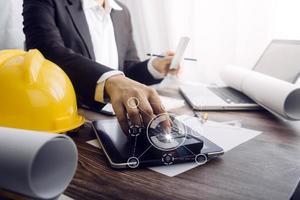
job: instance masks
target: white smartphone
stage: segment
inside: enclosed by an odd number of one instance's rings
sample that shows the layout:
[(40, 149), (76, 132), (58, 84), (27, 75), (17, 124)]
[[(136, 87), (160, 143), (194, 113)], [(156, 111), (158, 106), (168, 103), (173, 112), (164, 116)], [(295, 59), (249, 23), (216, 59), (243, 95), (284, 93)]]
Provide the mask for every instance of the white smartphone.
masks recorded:
[(188, 37), (181, 37), (180, 41), (178, 45), (173, 59), (170, 66), (170, 69), (177, 69), (177, 68), (182, 60), (186, 49), (190, 40), (190, 38)]

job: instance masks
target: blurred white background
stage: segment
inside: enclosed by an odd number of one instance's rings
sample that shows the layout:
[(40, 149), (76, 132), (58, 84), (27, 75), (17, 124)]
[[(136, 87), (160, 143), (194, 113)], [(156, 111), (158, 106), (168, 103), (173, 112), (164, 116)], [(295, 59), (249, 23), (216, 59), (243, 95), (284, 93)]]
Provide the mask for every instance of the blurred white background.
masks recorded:
[(17, 48), (22, 49), (24, 48), (24, 44), (25, 36), (24, 36), (22, 28), (23, 28), (22, 21), (23, 23), (23, 18), (21, 14), (22, 12), (22, 6), (23, 0), (0, 0), (0, 50), (5, 49), (10, 49)]
[[(252, 68), (255, 63), (262, 52), (271, 39), (296, 39), (300, 40), (300, 0), (294, 0), (188, 0), (182, 1), (176, 0), (120, 0), (128, 6), (131, 12), (135, 39), (140, 57), (146, 59), (146, 53), (161, 53), (170, 50), (175, 50), (181, 36), (188, 36), (192, 38), (186, 53), (186, 57), (198, 58), (198, 63), (186, 62), (183, 63), (183, 72), (180, 77), (184, 80), (207, 82), (218, 82), (218, 72), (223, 65), (230, 64), (235, 64), (244, 67)], [(11, 1), (0, 0), (0, 49), (13, 48), (23, 48), (24, 36), (22, 32), (22, 0), (9, 0)]]
[(187, 0), (183, 1), (175, 0), (120, 0), (128, 6), (131, 12), (136, 42), (140, 57), (146, 59), (146, 53), (160, 53), (170, 49), (175, 50), (181, 36), (190, 36), (191, 40), (185, 57), (193, 57), (198, 59), (198, 63), (183, 62), (183, 72), (181, 76), (183, 80), (207, 82), (218, 82), (218, 72), (221, 67), (227, 64), (234, 64), (249, 68), (253, 67), (259, 56), (265, 48), (271, 39), (300, 39), (300, 0), (192, 0)]

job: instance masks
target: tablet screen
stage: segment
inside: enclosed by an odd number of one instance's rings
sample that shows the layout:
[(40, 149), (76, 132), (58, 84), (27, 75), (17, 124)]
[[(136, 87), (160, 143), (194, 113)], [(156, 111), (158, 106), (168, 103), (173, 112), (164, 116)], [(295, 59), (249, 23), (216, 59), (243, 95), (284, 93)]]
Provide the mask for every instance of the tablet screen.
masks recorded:
[[(110, 163), (113, 168), (131, 168), (164, 165), (168, 165), (186, 162), (195, 162), (197, 155), (204, 154), (209, 158), (211, 158), (223, 154), (223, 149), (219, 147), (202, 136), (198, 137), (194, 137), (192, 134), (191, 129), (187, 129), (188, 133), (187, 138), (181, 146), (173, 150), (167, 151), (160, 150), (151, 144), (146, 136), (145, 130), (137, 137), (127, 137), (122, 131), (116, 119), (111, 120), (93, 121), (93, 127), (103, 149)], [(203, 159), (203, 157), (199, 157), (199, 159)], [(161, 138), (157, 139), (161, 141)]]

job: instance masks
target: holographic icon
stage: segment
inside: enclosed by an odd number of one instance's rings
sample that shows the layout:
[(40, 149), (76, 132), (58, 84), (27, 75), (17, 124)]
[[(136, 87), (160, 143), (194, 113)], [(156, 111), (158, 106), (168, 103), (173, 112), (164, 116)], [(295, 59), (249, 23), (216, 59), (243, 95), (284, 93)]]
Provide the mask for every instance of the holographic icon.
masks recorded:
[(133, 109), (139, 108), (138, 107), (140, 103), (139, 99), (135, 97), (130, 97), (127, 101), (128, 108), (129, 107)]
[(139, 159), (135, 157), (130, 157), (127, 161), (127, 166), (130, 168), (137, 168), (139, 165)]
[(129, 129), (129, 133), (132, 137), (136, 137), (140, 135), (142, 133), (143, 129), (143, 128), (137, 125), (131, 125)]
[[(133, 146), (131, 157), (127, 161), (127, 166), (130, 168), (136, 168), (140, 166), (141, 162), (143, 162), (143, 156), (148, 154), (146, 153), (153, 148), (161, 153), (161, 160), (162, 164), (167, 165), (171, 165), (176, 163), (176, 150), (180, 147), (184, 148), (190, 155), (198, 165), (202, 165), (206, 163), (208, 159), (205, 154), (197, 154), (188, 147), (188, 145), (185, 145), (187, 139), (191, 139), (191, 136), (197, 137), (201, 136), (198, 131), (193, 131), (189, 130), (181, 120), (175, 115), (170, 113), (166, 113), (160, 114), (154, 117), (149, 115), (144, 111), (140, 105), (139, 99), (135, 97), (130, 97), (127, 102), (127, 106), (133, 109), (137, 109), (141, 113), (149, 116), (147, 117), (152, 118), (146, 127), (132, 124), (129, 129), (129, 134), (133, 140)], [(138, 146), (138, 140), (147, 140), (146, 143), (148, 147), (143, 150), (143, 152), (139, 151)], [(203, 126), (205, 125), (208, 119), (208, 114), (204, 113), (201, 117), (197, 117), (201, 120)], [(164, 106), (160, 104), (161, 108), (165, 110)]]
[(185, 126), (177, 120), (175, 115), (167, 113), (165, 113), (158, 115), (152, 119), (148, 125), (146, 134), (150, 144), (156, 148), (162, 151), (170, 151), (175, 150), (182, 145), (185, 141), (187, 136)]
[(174, 160), (174, 158), (172, 154), (164, 154), (162, 157), (162, 161), (165, 165), (169, 165), (173, 164)]
[(198, 154), (197, 156), (196, 154), (195, 161), (198, 165), (204, 165), (208, 160), (207, 156), (204, 154)]

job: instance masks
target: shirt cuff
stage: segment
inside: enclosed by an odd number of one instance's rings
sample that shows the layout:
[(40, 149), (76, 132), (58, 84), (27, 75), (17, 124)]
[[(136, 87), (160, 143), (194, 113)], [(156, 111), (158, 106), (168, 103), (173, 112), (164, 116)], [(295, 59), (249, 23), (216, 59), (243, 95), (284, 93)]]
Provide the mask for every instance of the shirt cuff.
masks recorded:
[(114, 70), (115, 71), (110, 71), (105, 73), (98, 79), (96, 88), (95, 93), (95, 98), (94, 96), (95, 101), (102, 103), (108, 103), (108, 102), (104, 97), (105, 88), (105, 83), (107, 79), (113, 76), (120, 75), (124, 75), (124, 73), (120, 71)]
[(153, 58), (152, 58), (148, 61), (147, 68), (149, 72), (153, 77), (155, 79), (162, 79), (166, 76), (165, 75), (156, 70), (152, 63), (155, 58), (154, 56)]

